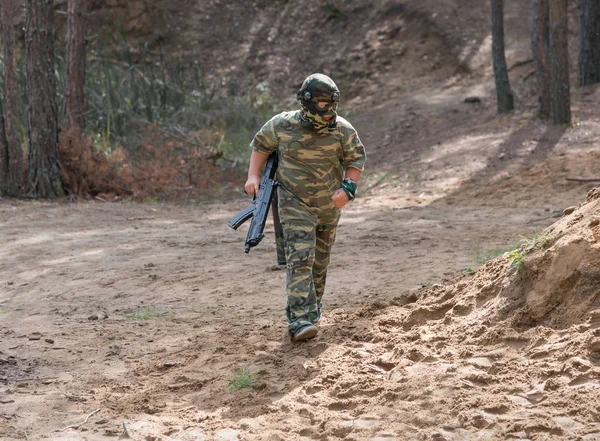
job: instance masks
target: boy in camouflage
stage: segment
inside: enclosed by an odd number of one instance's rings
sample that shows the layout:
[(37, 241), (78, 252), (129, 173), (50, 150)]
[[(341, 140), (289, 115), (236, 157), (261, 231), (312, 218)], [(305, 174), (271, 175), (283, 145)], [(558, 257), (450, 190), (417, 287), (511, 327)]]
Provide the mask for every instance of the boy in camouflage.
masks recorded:
[(340, 91), (328, 75), (314, 74), (306, 78), (296, 96), (302, 105), (300, 110), (283, 112), (270, 119), (255, 136), (251, 144), (252, 152), (245, 190), (250, 195), (258, 193), (261, 171), (270, 153), (277, 151), (279, 163), (276, 177), (279, 183), (278, 194), (278, 210), (284, 236), (287, 272), (287, 301), (286, 314), (289, 332), (293, 341), (307, 340), (317, 336), (318, 330), (317, 325), (321, 317), (321, 302), (325, 287), (326, 273), (342, 207), (355, 197), (356, 189), (366, 158), (364, 147), (360, 141), (356, 131), (349, 122), (336, 114)]

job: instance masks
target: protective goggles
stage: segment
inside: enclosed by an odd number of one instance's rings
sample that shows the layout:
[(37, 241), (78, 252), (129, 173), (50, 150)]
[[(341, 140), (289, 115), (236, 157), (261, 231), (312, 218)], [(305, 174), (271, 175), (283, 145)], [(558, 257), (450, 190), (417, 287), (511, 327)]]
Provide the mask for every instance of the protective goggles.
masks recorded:
[(315, 103), (320, 102), (331, 102), (335, 103), (339, 102), (340, 96), (339, 92), (334, 92), (330, 94), (318, 93), (314, 93), (314, 94), (309, 91), (298, 91), (298, 99), (306, 101)]

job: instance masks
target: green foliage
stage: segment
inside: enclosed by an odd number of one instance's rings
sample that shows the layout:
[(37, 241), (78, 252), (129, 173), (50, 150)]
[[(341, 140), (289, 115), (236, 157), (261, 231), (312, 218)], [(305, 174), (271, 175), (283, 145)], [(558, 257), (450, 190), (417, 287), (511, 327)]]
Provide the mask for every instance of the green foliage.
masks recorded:
[(238, 164), (241, 158), (249, 157), (248, 145), (251, 138), (264, 122), (278, 110), (265, 87), (248, 91), (233, 84), (228, 92), (220, 90), (221, 84), (211, 84), (204, 73), (202, 64), (197, 57), (184, 58), (179, 56), (166, 54), (163, 48), (153, 49), (149, 43), (137, 48), (122, 40), (108, 40), (97, 39), (95, 51), (89, 57), (87, 70), (86, 95), (88, 110), (86, 117), (88, 129), (117, 145), (123, 145), (130, 151), (142, 137), (145, 127), (151, 124), (157, 125), (171, 135), (184, 137), (189, 133), (224, 125), (225, 131), (222, 146), (224, 162)]
[(249, 369), (240, 369), (228, 382), (228, 388), (233, 391), (245, 388), (253, 387), (256, 382), (258, 374), (256, 373), (251, 373)]
[[(511, 260), (518, 257), (517, 254), (523, 254), (523, 255), (532, 250), (540, 249), (544, 249), (551, 245), (553, 238), (548, 236), (536, 235), (529, 237), (521, 235), (519, 241), (514, 245), (507, 249), (499, 249), (482, 250), (475, 252), (475, 261), (479, 264), (483, 264), (500, 256), (504, 256), (506, 259), (510, 254)], [(521, 261), (521, 259), (517, 259), (517, 261)]]
[[(249, 142), (264, 122), (281, 110), (270, 95), (266, 86), (252, 87), (234, 84), (226, 91), (217, 80), (211, 82), (205, 75), (200, 57), (189, 55), (185, 57), (169, 53), (160, 46), (160, 42), (149, 42), (139, 46), (130, 45), (122, 35), (120, 38), (98, 37), (89, 41), (87, 54), (85, 95), (86, 103), (86, 130), (91, 136), (97, 150), (109, 154), (122, 145), (128, 153), (135, 153), (151, 125), (159, 128), (167, 135), (188, 139), (188, 134), (206, 130), (217, 129), (225, 133), (220, 147), (223, 153), (219, 159), (221, 167), (246, 167), (250, 155)], [(18, 56), (16, 62), (19, 80), (20, 100), (20, 128), (24, 145), (27, 146), (27, 110), (25, 68), (23, 57)], [(57, 97), (57, 106), (60, 125), (62, 123), (66, 86), (66, 59), (59, 49), (55, 54)], [(0, 74), (0, 99), (4, 100), (4, 76)], [(0, 55), (0, 72), (4, 71), (3, 61)]]
[(504, 254), (504, 258), (511, 262), (511, 267), (516, 269), (519, 274), (525, 275), (527, 269), (526, 264), (526, 255), (532, 251), (544, 249), (551, 245), (553, 238), (549, 236), (543, 236), (535, 235), (529, 238), (521, 235), (520, 240), (516, 248)]
[(520, 249), (516, 249), (505, 253), (504, 257), (511, 262), (511, 267), (516, 269), (519, 274), (524, 275), (526, 271), (526, 260), (523, 251)]
[(552, 236), (545, 236), (535, 235), (530, 238), (524, 236), (520, 236), (520, 246), (527, 250), (540, 249), (544, 249), (550, 246), (553, 240)]

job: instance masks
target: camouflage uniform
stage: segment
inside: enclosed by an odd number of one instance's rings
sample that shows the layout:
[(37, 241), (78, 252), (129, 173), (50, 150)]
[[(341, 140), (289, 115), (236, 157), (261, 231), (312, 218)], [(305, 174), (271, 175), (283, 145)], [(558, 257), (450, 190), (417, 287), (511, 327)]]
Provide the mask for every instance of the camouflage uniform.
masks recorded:
[(255, 136), (251, 144), (253, 150), (267, 155), (278, 150), (279, 163), (277, 172), (279, 215), (284, 234), (287, 266), (287, 293), (288, 299), (286, 311), (289, 332), (293, 333), (305, 325), (318, 323), (320, 317), (320, 306), (325, 287), (326, 273), (341, 211), (330, 198), (340, 186), (347, 168), (352, 167), (363, 170), (366, 157), (364, 149), (355, 130), (349, 122), (338, 116), (333, 126), (316, 128), (307, 118), (305, 109), (280, 113), (267, 122)]
[(278, 202), (277, 189), (275, 186), (273, 195), (272, 206), (272, 212), (276, 244), (276, 255), (278, 268), (286, 265), (285, 248), (283, 230), (279, 217)]

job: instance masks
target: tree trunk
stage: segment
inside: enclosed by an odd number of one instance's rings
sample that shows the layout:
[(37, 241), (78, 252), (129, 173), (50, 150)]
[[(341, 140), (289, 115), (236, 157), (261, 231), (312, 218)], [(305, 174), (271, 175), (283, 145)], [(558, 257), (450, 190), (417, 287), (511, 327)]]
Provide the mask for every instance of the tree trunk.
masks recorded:
[(533, 0), (532, 5), (531, 40), (532, 53), (536, 66), (536, 70), (538, 97), (538, 111), (539, 115), (547, 118), (550, 114), (550, 73), (549, 50), (549, 7), (548, 0)]
[(85, 123), (84, 115), (85, 111), (85, 100), (84, 93), (86, 66), (85, 59), (85, 37), (86, 5), (88, 0), (68, 0), (68, 14), (67, 23), (68, 27), (67, 44), (67, 63), (65, 110), (65, 122), (67, 131), (77, 136), (79, 136), (83, 131)]
[(514, 109), (513, 96), (510, 86), (505, 56), (504, 41), (504, 21), (503, 4), (504, 0), (491, 0), (492, 39), (492, 51), (494, 74), (497, 96), (497, 103), (498, 113), (508, 113)]
[(583, 0), (582, 3), (579, 60), (579, 85), (583, 86), (595, 83), (600, 82), (600, 2), (597, 0)]
[(8, 159), (8, 148), (6, 138), (5, 130), (4, 117), (1, 100), (0, 101), (0, 195), (7, 194), (7, 188), (9, 176)]
[(567, 0), (549, 0), (550, 33), (549, 40), (550, 53), (551, 93), (550, 120), (554, 125), (563, 124), (571, 123), (570, 97), (569, 70), (568, 37), (568, 25)]
[(2, 24), (2, 33), (5, 74), (5, 105), (6, 115), (4, 123), (7, 147), (8, 178), (6, 182), (6, 194), (13, 196), (18, 196), (22, 195), (24, 183), (24, 176), (23, 149), (19, 129), (19, 113), (18, 109), (19, 95), (18, 79), (15, 61), (15, 53), (17, 45), (14, 24), (16, 23), (17, 7), (19, 3), (17, 0), (4, 0), (0, 12)]
[(58, 158), (58, 134), (56, 102), (56, 88), (54, 72), (54, 53), (53, 0), (26, 0), (26, 67), (27, 81), (29, 156), (29, 167), (28, 182), (31, 195), (38, 197), (56, 197), (64, 195), (60, 166)]

